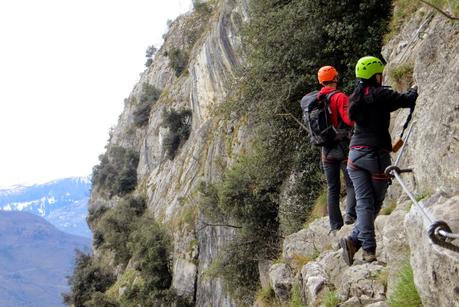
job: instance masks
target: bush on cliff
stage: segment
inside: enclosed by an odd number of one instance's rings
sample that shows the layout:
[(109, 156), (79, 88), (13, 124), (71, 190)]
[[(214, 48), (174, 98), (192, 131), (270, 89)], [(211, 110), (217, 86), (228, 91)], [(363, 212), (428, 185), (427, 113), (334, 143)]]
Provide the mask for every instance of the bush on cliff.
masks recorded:
[(107, 296), (105, 292), (117, 280), (113, 276), (109, 279), (102, 274), (96, 262), (90, 256), (77, 254), (77, 264), (70, 282), (72, 288), (70, 293), (66, 295), (66, 302), (71, 303), (78, 301), (80, 306), (95, 306), (99, 303), (109, 306), (135, 306), (139, 304), (143, 306), (155, 306), (163, 304), (176, 303), (186, 307), (187, 302), (182, 301), (171, 288), (172, 280), (170, 261), (170, 255), (172, 248), (170, 239), (161, 225), (154, 220), (146, 210), (145, 198), (141, 197), (128, 196), (120, 200), (116, 207), (96, 211), (99, 215), (97, 219), (93, 218), (93, 232), (99, 235), (98, 244), (99, 252), (111, 255), (115, 265), (125, 269), (130, 262), (130, 272), (139, 277), (139, 282), (131, 282), (121, 296), (111, 294)]
[(136, 105), (135, 109), (133, 113), (133, 117), (134, 123), (136, 127), (141, 127), (145, 126), (148, 122), (152, 105), (158, 100), (162, 92), (154, 86), (147, 83), (144, 83), (142, 87), (142, 94), (140, 98), (140, 104)]
[(187, 66), (188, 65), (189, 55), (187, 51), (178, 48), (174, 48), (170, 50), (169, 50), (167, 54), (168, 54), (170, 67), (174, 70), (177, 77), (180, 76)]
[(93, 295), (97, 293), (103, 293), (113, 284), (116, 279), (114, 275), (107, 270), (96, 263), (91, 255), (88, 255), (78, 250), (76, 254), (74, 273), (69, 279), (70, 291), (71, 292), (63, 294), (64, 304), (71, 305), (78, 307), (86, 306), (86, 303), (90, 301)]
[(99, 156), (100, 164), (93, 168), (92, 181), (92, 186), (94, 190), (101, 192), (106, 192), (110, 198), (115, 195), (122, 196), (134, 190), (137, 183), (137, 167), (139, 160), (139, 154), (132, 150), (125, 149), (124, 147), (118, 146), (111, 146), (104, 155)]
[(163, 149), (168, 159), (173, 160), (175, 156), (178, 149), (185, 143), (189, 136), (191, 131), (191, 124), (192, 114), (191, 110), (187, 109), (176, 111), (174, 108), (169, 111), (165, 110), (162, 116), (162, 126), (169, 129), (169, 130), (163, 141)]

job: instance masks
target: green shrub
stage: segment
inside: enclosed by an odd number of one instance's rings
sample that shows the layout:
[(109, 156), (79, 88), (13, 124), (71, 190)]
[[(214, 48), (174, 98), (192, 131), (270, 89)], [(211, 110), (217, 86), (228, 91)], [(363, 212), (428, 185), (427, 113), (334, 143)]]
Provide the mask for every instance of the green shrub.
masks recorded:
[(96, 292), (91, 295), (91, 300), (85, 302), (84, 306), (87, 307), (120, 307), (119, 303), (115, 300), (110, 298), (106, 295), (100, 292)]
[(304, 307), (306, 306), (302, 304), (301, 294), (299, 285), (296, 282), (293, 286), (291, 293), (290, 306), (291, 307)]
[(172, 48), (174, 49), (168, 51), (168, 56), (170, 61), (169, 63), (171, 68), (174, 70), (177, 77), (180, 76), (187, 66), (188, 64), (189, 56), (188, 52), (185, 51), (181, 49), (176, 48)]
[(152, 105), (152, 103), (150, 102), (146, 102), (136, 106), (134, 113), (133, 111), (134, 123), (136, 127), (141, 127), (145, 126), (148, 122)]
[(86, 220), (89, 226), (94, 226), (101, 217), (109, 208), (105, 206), (99, 206), (95, 207), (89, 207), (88, 212), (88, 214)]
[(327, 216), (327, 202), (328, 192), (326, 186), (325, 189), (324, 187), (315, 201), (312, 209), (308, 215), (308, 219), (306, 221), (303, 226), (303, 228), (305, 228), (309, 227), (310, 223), (322, 217)]
[(152, 105), (158, 100), (161, 94), (161, 91), (152, 85), (147, 83), (143, 83), (142, 89), (142, 93), (140, 98), (140, 102), (135, 108), (133, 113), (134, 123), (136, 127), (141, 127), (147, 124), (148, 122)]
[(63, 294), (64, 303), (68, 305), (72, 305), (76, 307), (83, 307), (92, 300), (98, 298), (95, 297), (100, 297), (100, 293), (105, 292), (116, 280), (114, 275), (98, 265), (91, 256), (77, 250), (76, 254), (74, 271), (72, 276), (67, 279), (70, 287), (70, 292)]
[(413, 73), (414, 67), (413, 63), (405, 63), (397, 66), (389, 70), (389, 76), (390, 78), (393, 82), (393, 87), (398, 91), (400, 91), (407, 90), (413, 82)]
[(173, 160), (175, 156), (177, 151), (187, 140), (190, 134), (191, 130), (191, 123), (192, 115), (191, 110), (187, 109), (178, 111), (172, 109), (169, 111), (164, 111), (162, 118), (162, 126), (169, 129), (169, 131), (165, 137), (163, 141), (163, 149), (168, 159)]
[(150, 67), (153, 61), (153, 58), (157, 51), (157, 48), (153, 45), (149, 45), (146, 50), (146, 54), (147, 62), (145, 64), (146, 67)]
[(336, 291), (333, 291), (327, 290), (323, 295), (322, 301), (325, 306), (326, 307), (334, 307), (339, 306), (340, 300)]
[(148, 83), (143, 83), (142, 88), (142, 93), (140, 99), (140, 103), (155, 102), (158, 100), (161, 94), (161, 90), (158, 89), (154, 86)]
[[(132, 255), (131, 251), (128, 247), (130, 235), (136, 228), (139, 220), (146, 208), (145, 200), (142, 198), (128, 197), (121, 200), (119, 204), (114, 208), (107, 211), (101, 218), (94, 231), (95, 235), (94, 236), (98, 246), (109, 249), (114, 252), (114, 259), (117, 264), (127, 265)], [(97, 233), (99, 237), (95, 237)]]
[(192, 1), (194, 9), (199, 15), (209, 15), (212, 11), (212, 10), (209, 4), (206, 2), (202, 0), (194, 0)]
[(411, 17), (416, 11), (419, 7), (419, 2), (411, 0), (393, 0), (393, 12), (392, 17), (390, 21), (389, 28), (389, 32), (384, 36), (384, 41), (387, 42), (395, 36), (399, 32), (400, 28), (404, 21)]
[(267, 287), (259, 289), (256, 296), (257, 298), (257, 300), (259, 300), (267, 304), (272, 305), (272, 304), (275, 300), (275, 293), (272, 287), (270, 286)]
[[(93, 217), (94, 244), (103, 253), (106, 249), (113, 254), (114, 264), (126, 268), (127, 264), (131, 263), (129, 271), (125, 271), (123, 277), (130, 276), (127, 280), (115, 282), (115, 277), (108, 275), (111, 279), (107, 282), (101, 270), (89, 255), (77, 254), (77, 264), (74, 274), (71, 278), (72, 292), (65, 295), (66, 303), (72, 304), (78, 299), (79, 304), (74, 306), (101, 306), (161, 306), (166, 305), (191, 306), (189, 302), (179, 297), (171, 287), (172, 281), (170, 254), (172, 250), (171, 241), (165, 231), (149, 214), (146, 210), (146, 203), (144, 197), (135, 197), (130, 195), (121, 199), (114, 208), (106, 208), (102, 210), (94, 210), (98, 218)], [(118, 289), (121, 285), (126, 288), (122, 295), (116, 299), (112, 296), (118, 296)], [(111, 285), (115, 285), (108, 292), (104, 293)], [(104, 287), (99, 286), (98, 282), (102, 283)], [(93, 281), (96, 277), (102, 280), (97, 279)]]
[(390, 215), (396, 208), (396, 206), (397, 204), (395, 200), (388, 200), (386, 204), (386, 206), (382, 207), (380, 213), (382, 215)]
[(152, 58), (148, 58), (144, 65), (147, 67), (150, 67), (152, 65), (153, 61), (153, 59)]
[(100, 192), (103, 191), (107, 192), (110, 198), (115, 195), (122, 196), (134, 190), (137, 184), (137, 167), (139, 160), (139, 154), (131, 150), (128, 150), (119, 146), (111, 146), (104, 155), (99, 156), (100, 164), (93, 168), (92, 181), (93, 189)]
[(247, 236), (241, 236), (225, 247), (218, 257), (220, 259), (213, 262), (209, 270), (204, 273), (207, 279), (223, 278), (226, 291), (231, 295), (231, 297), (237, 300), (238, 305), (245, 306), (251, 305), (256, 294), (258, 287), (257, 281), (259, 277), (258, 262), (255, 258), (256, 250), (252, 245), (253, 241)]
[(390, 306), (397, 307), (415, 307), (422, 306), (422, 303), (414, 283), (413, 271), (409, 262), (407, 262), (401, 269), (398, 280), (393, 293), (389, 299)]
[(170, 288), (172, 279), (172, 275), (169, 267), (170, 241), (166, 234), (154, 220), (145, 217), (136, 223), (137, 225), (136, 229), (130, 234), (128, 246), (133, 260), (135, 264), (135, 268), (139, 271), (145, 282), (149, 284), (153, 289), (164, 290)]

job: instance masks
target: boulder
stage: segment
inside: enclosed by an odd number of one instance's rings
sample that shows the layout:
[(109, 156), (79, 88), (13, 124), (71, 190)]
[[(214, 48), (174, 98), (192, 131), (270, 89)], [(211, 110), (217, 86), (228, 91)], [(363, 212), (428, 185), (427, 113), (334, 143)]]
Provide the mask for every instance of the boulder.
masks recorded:
[[(415, 284), (424, 306), (459, 306), (459, 254), (432, 243), (427, 234), (428, 222), (417, 206), (413, 206), (405, 220), (405, 225), (411, 250), (411, 255), (410, 260), (413, 270)], [(446, 221), (454, 233), (459, 233), (459, 194), (453, 197), (449, 197), (443, 193), (439, 192), (420, 204), (425, 207), (426, 212), (435, 220), (441, 220)], [(459, 247), (459, 240), (455, 239), (452, 243)]]
[(326, 288), (328, 281), (328, 277), (323, 267), (319, 263), (315, 262), (310, 262), (302, 267), (300, 275), (302, 295), (306, 304), (310, 304), (315, 303), (317, 299), (322, 290)]
[(404, 225), (404, 220), (407, 213), (406, 209), (411, 202), (409, 201), (398, 205), (396, 209), (385, 219), (384, 227), (382, 231), (382, 239), (376, 243), (382, 242), (382, 249), (381, 256), (377, 259), (388, 263), (388, 287), (386, 296), (390, 297), (393, 287), (396, 283), (401, 268), (405, 262), (404, 259), (409, 259), (409, 247)]
[(273, 289), (277, 298), (283, 303), (289, 302), (294, 281), (294, 275), (292, 271), (289, 266), (283, 263), (278, 263), (270, 267), (269, 274), (270, 281)]
[(338, 284), (340, 296), (345, 299), (356, 297), (361, 304), (365, 305), (386, 300), (385, 291), (385, 285), (378, 279), (378, 275), (385, 269), (384, 266), (377, 264), (373, 262), (373, 263), (358, 265), (354, 265), (348, 268), (343, 272), (340, 283)]
[(297, 256), (310, 257), (318, 253), (328, 249), (332, 249), (332, 243), (336, 240), (334, 236), (329, 234), (329, 226), (328, 217), (318, 219), (310, 224), (309, 227), (286, 237), (283, 243), (283, 258), (288, 264), (292, 264)]

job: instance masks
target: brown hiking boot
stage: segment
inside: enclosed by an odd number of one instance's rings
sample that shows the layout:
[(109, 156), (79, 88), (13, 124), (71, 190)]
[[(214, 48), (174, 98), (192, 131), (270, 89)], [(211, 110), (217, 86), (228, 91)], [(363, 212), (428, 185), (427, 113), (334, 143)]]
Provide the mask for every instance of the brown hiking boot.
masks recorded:
[(362, 256), (362, 260), (367, 263), (372, 263), (370, 262), (376, 261), (376, 257), (375, 252), (363, 250)]
[(346, 263), (346, 264), (350, 266), (352, 265), (354, 260), (354, 256), (357, 251), (357, 249), (354, 244), (352, 240), (348, 238), (341, 238), (339, 242), (339, 246), (343, 249), (342, 253), (343, 259)]

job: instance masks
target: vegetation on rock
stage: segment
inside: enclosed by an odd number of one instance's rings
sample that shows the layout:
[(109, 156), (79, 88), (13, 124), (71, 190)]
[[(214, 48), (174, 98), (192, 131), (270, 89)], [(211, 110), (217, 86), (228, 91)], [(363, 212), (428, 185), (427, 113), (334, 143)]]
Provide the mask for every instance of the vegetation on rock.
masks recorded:
[(93, 227), (94, 235), (94, 244), (102, 253), (111, 254), (115, 265), (120, 266), (124, 269), (129, 266), (129, 270), (124, 270), (125, 274), (135, 277), (136, 282), (130, 281), (122, 295), (115, 291), (106, 291), (115, 285), (116, 278), (105, 273), (99, 265), (100, 261), (94, 261), (93, 257), (82, 254), (77, 255), (77, 261), (73, 275), (69, 282), (72, 288), (70, 293), (65, 296), (67, 304), (75, 304), (75, 306), (156, 306), (165, 303), (181, 302), (182, 306), (186, 306), (187, 302), (181, 300), (171, 288), (172, 276), (170, 265), (170, 253), (172, 249), (170, 239), (162, 227), (146, 211), (146, 204), (144, 198), (130, 195), (123, 198), (116, 207), (95, 210), (91, 219), (93, 221), (97, 220)]
[(414, 279), (412, 267), (408, 261), (402, 268), (399, 274), (399, 279), (395, 287), (393, 294), (389, 299), (390, 306), (405, 307), (417, 307), (422, 306), (422, 303), (414, 283)]
[(111, 146), (104, 155), (99, 156), (100, 164), (93, 168), (92, 181), (92, 186), (94, 190), (107, 193), (110, 198), (115, 195), (122, 196), (134, 190), (137, 183), (137, 167), (139, 160), (139, 155), (138, 153), (120, 146)]
[(176, 154), (178, 149), (185, 143), (189, 136), (191, 131), (191, 126), (192, 114), (191, 110), (187, 109), (176, 111), (174, 108), (169, 111), (165, 110), (162, 116), (162, 126), (169, 129), (169, 130), (163, 141), (163, 149), (168, 159), (173, 160)]
[(140, 104), (136, 105), (135, 109), (133, 113), (134, 121), (135, 126), (139, 128), (145, 126), (148, 122), (152, 105), (158, 100), (162, 92), (154, 86), (147, 83), (143, 83), (142, 88), (142, 94), (140, 98)]
[(85, 303), (91, 301), (95, 295), (103, 294), (111, 285), (116, 279), (114, 275), (107, 269), (101, 266), (94, 260), (93, 256), (77, 251), (75, 263), (75, 267), (73, 275), (69, 278), (70, 292), (63, 295), (64, 301), (67, 305), (73, 305), (76, 307), (80, 307), (85, 306)]
[(188, 64), (189, 56), (188, 52), (184, 50), (176, 48), (171, 49), (173, 50), (168, 51), (168, 55), (170, 62), (169, 62), (172, 69), (174, 70), (177, 77), (180, 76), (185, 69)]

